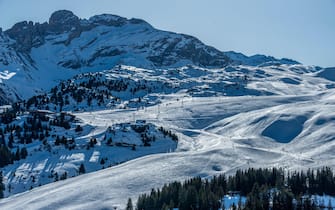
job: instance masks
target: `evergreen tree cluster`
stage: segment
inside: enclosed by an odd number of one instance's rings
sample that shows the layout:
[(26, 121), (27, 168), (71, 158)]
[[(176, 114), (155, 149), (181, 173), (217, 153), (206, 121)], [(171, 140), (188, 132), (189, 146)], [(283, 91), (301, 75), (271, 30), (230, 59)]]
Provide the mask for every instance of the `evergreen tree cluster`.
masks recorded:
[(312, 194), (316, 194), (320, 195), (325, 194), (335, 196), (335, 180), (334, 176), (335, 176), (331, 168), (327, 167), (323, 167), (323, 168), (315, 170), (307, 170), (307, 172), (294, 172), (288, 176), (288, 183), (291, 188), (292, 192), (295, 194), (304, 194), (308, 193)]
[(252, 191), (247, 195), (247, 201), (245, 205), (242, 209), (249, 210), (270, 210), (268, 209), (275, 210), (319, 210), (323, 209), (334, 210), (331, 202), (327, 204), (323, 203), (322, 200), (320, 201), (315, 200), (309, 193), (303, 194), (295, 194), (288, 188), (270, 188), (269, 186), (265, 185), (260, 186), (256, 183), (253, 187)]
[(271, 168), (273, 169), (259, 169), (249, 168), (251, 169), (243, 170), (237, 170), (234, 176), (229, 176), (228, 179), (228, 186), (229, 190), (234, 191), (238, 191), (244, 196), (251, 192), (253, 187), (256, 182), (259, 186), (266, 185), (267, 185), (271, 187), (282, 187), (284, 184), (285, 177), (284, 175), (284, 171), (281, 169)]
[(173, 133), (169, 130), (167, 130), (162, 127), (160, 127), (159, 130), (160, 131), (163, 133), (164, 137), (168, 136), (172, 138), (171, 139), (177, 142), (178, 140), (178, 136), (174, 133)]
[(16, 117), (17, 116), (15, 111), (14, 110), (8, 111), (10, 110), (6, 111), (2, 113), (1, 112), (0, 119), (0, 123), (7, 124), (11, 123)]
[[(28, 154), (26, 147), (27, 144), (31, 144), (34, 141), (40, 141), (46, 146), (50, 146), (47, 142), (47, 138), (49, 138), (52, 126), (59, 126), (68, 129), (71, 127), (71, 123), (74, 119), (74, 116), (64, 113), (56, 114), (52, 114), (54, 118), (50, 118), (50, 114), (39, 111), (32, 111), (27, 113), (29, 114), (24, 114), (18, 111), (14, 114), (13, 109), (7, 112), (1, 113), (0, 134), (0, 167), (3, 167), (9, 164), (11, 164), (15, 161), (26, 158)], [(55, 145), (63, 144), (67, 149), (73, 149), (75, 145), (74, 139), (70, 140), (64, 137), (55, 136)], [(20, 117), (24, 121), (14, 121), (15, 117)]]
[[(145, 121), (138, 120), (137, 122), (133, 123), (126, 123), (116, 124), (112, 127), (108, 127), (105, 134), (104, 139), (105, 140), (107, 145), (112, 146), (117, 146), (130, 147), (133, 149), (131, 150), (136, 150), (136, 146), (143, 146), (147, 147), (151, 146), (151, 143), (156, 141), (157, 140), (165, 138), (170, 138), (174, 141), (178, 141), (177, 135), (168, 130), (167, 130), (162, 127), (161, 127), (157, 129), (154, 125), (150, 123), (146, 123)], [(124, 132), (128, 132), (132, 130), (140, 135), (141, 140), (143, 144), (139, 145), (123, 142), (114, 142), (113, 139), (115, 139), (117, 134), (116, 135), (116, 130), (120, 130)]]
[[(79, 75), (70, 80), (64, 81), (52, 88), (49, 94), (37, 95), (25, 101), (15, 103), (15, 109), (23, 111), (24, 110), (43, 109), (55, 111), (62, 111), (66, 105), (77, 105), (85, 101), (89, 107), (93, 104), (100, 106), (104, 106), (109, 103), (111, 104), (115, 104), (119, 101), (123, 100), (138, 99), (138, 103), (142, 101), (142, 97), (147, 94), (164, 90), (164, 88), (171, 88), (169, 85), (158, 81), (136, 80), (136, 81), (131, 78), (109, 78), (103, 73), (97, 72), (99, 73), (88, 73)], [(122, 94), (126, 92), (131, 94)]]
[(56, 117), (56, 118), (52, 120), (50, 120), (50, 126), (57, 126), (62, 127), (66, 129), (70, 129), (71, 127), (70, 122), (74, 120), (75, 117), (64, 112), (62, 112), (57, 116)]
[[(233, 192), (247, 197), (246, 204), (235, 206), (232, 209), (260, 210), (287, 210), (294, 209), (301, 210), (326, 208), (327, 205), (318, 203), (312, 199), (310, 195), (315, 194), (324, 195), (322, 194), (335, 195), (335, 189), (333, 186), (335, 179), (334, 175), (330, 168), (326, 167), (321, 169), (304, 171), (285, 174), (283, 169), (258, 169), (238, 170), (234, 175), (227, 177), (224, 175), (215, 176), (210, 179), (202, 179), (198, 177), (190, 179), (184, 182), (174, 182), (163, 186), (162, 189), (154, 189), (148, 194), (140, 195), (137, 202), (136, 209), (141, 210), (167, 209), (178, 208), (181, 210), (194, 209), (204, 210), (207, 209), (216, 209), (223, 208), (222, 198), (225, 194)], [(332, 209), (331, 204), (328, 204), (328, 209)]]
[(55, 140), (54, 143), (55, 146), (63, 145), (65, 148), (70, 150), (75, 149), (76, 143), (75, 145), (75, 140), (72, 136), (72, 138), (67, 138), (64, 136), (61, 137), (57, 135)]
[(6, 144), (2, 143), (0, 145), (0, 168), (13, 163), (13, 162), (17, 160), (24, 159), (28, 156), (28, 152), (26, 148), (24, 147), (21, 148), (17, 147), (16, 152), (12, 152), (12, 151)]
[[(174, 182), (163, 186), (162, 190), (156, 189), (158, 190), (153, 189), (149, 194), (144, 194), (139, 197), (137, 203), (137, 209), (141, 210), (142, 209), (148, 210), (165, 209), (179, 208), (180, 210), (199, 209), (219, 209), (220, 205), (220, 195), (224, 196), (223, 193), (222, 188), (216, 186), (212, 183), (207, 180), (204, 183), (201, 178), (197, 177), (189, 180), (183, 183), (178, 182)], [(220, 177), (220, 178), (216, 177), (216, 183), (221, 182), (219, 179), (224, 177), (225, 176)], [(222, 189), (215, 193), (214, 193), (218, 188)]]
[(21, 148), (17, 147), (16, 152), (12, 152), (10, 148), (4, 144), (2, 142), (0, 145), (0, 167), (3, 167), (7, 165), (11, 164), (15, 161), (19, 160), (24, 159), (28, 156), (28, 152), (26, 148), (24, 147)]

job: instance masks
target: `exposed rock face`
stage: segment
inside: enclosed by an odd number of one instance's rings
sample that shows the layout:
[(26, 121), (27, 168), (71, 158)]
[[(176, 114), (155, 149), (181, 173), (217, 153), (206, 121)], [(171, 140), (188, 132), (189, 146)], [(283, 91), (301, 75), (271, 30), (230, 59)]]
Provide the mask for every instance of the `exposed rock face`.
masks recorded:
[(52, 14), (49, 20), (48, 29), (48, 34), (58, 34), (69, 33), (68, 39), (63, 43), (67, 46), (74, 38), (79, 37), (83, 30), (87, 30), (91, 28), (89, 27), (83, 27), (79, 18), (70, 11), (64, 10), (59, 10), (61, 11), (57, 11)]
[(71, 11), (63, 10), (59, 10), (61, 11), (57, 11), (52, 14), (49, 20), (48, 31), (53, 32), (58, 34), (71, 31), (71, 30), (75, 30), (80, 27), (80, 21), (78, 17), (74, 15)]
[(229, 58), (219, 51), (214, 48), (207, 46), (203, 45), (199, 40), (193, 37), (181, 34), (179, 38), (172, 39), (166, 38), (167, 39), (158, 40), (155, 44), (155, 49), (159, 52), (152, 56), (146, 57), (151, 61), (157, 66), (167, 66), (172, 65), (177, 62), (181, 60), (191, 60), (195, 64), (201, 66), (226, 66), (229, 62)]
[(82, 20), (70, 11), (66, 10), (61, 10), (53, 13), (49, 19), (48, 23), (46, 22), (42, 24), (38, 23), (34, 23), (31, 21), (23, 21), (16, 24), (5, 32), (10, 38), (16, 40), (16, 44), (14, 46), (16, 50), (23, 53), (27, 53), (34, 47), (38, 47), (45, 43), (45, 35), (56, 34), (69, 33), (69, 37), (67, 41), (63, 42), (63, 44), (68, 45), (74, 38), (79, 37), (82, 32), (90, 30), (95, 27), (101, 25), (119, 27), (124, 25), (128, 23), (133, 24), (145, 23), (145, 21), (138, 19), (132, 19), (128, 20), (125, 18), (114, 15), (105, 14), (93, 16), (88, 20), (84, 19)]
[(44, 24), (35, 23), (35, 24), (31, 21), (27, 22), (27, 21), (20, 22), (16, 24), (10, 29), (5, 32), (9, 37), (17, 41), (15, 45), (15, 49), (20, 52), (24, 53), (28, 53), (33, 47), (37, 47), (45, 43), (45, 36), (49, 34), (59, 34), (72, 31), (74, 35), (71, 37), (76, 37), (80, 35), (81, 30), (79, 18), (70, 11), (65, 10), (61, 10), (56, 12), (52, 14), (49, 20), (49, 23), (42, 23)]
[(13, 48), (12, 46), (15, 45), (15, 41), (11, 40), (10, 39), (7, 35), (2, 32), (0, 32), (0, 71), (1, 69), (2, 71), (1, 66), (7, 67), (11, 64), (16, 64), (23, 65), (23, 63), (22, 59), (18, 56), (16, 52)]
[(25, 21), (16, 24), (10, 29), (5, 32), (9, 37), (17, 41), (15, 45), (14, 46), (17, 51), (24, 52), (29, 52), (32, 47), (37, 47), (43, 44), (47, 26), (47, 23), (42, 24), (36, 23), (34, 26), (34, 23), (30, 21), (29, 22)]

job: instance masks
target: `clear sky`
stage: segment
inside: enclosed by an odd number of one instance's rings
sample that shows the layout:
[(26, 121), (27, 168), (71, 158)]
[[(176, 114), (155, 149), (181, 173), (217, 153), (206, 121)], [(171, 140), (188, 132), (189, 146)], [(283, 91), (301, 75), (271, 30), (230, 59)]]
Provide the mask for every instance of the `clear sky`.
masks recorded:
[(223, 51), (233, 50), (247, 55), (260, 54), (272, 55), (279, 58), (285, 57), (294, 59), (308, 65), (335, 66), (335, 0), (204, 0), (0, 0), (0, 26), (5, 30), (18, 21), (27, 20), (46, 22), (54, 10), (65, 9), (73, 11), (78, 17), (87, 18), (95, 14), (110, 13), (130, 18), (133, 17), (142, 18), (157, 28), (196, 36), (205, 43), (213, 46)]

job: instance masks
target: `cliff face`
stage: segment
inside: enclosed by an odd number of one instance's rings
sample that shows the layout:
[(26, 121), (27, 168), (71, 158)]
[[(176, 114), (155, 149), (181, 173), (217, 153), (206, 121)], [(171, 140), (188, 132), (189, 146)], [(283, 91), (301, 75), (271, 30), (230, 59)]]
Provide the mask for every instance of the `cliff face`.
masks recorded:
[[(42, 24), (24, 21), (16, 24), (10, 29), (5, 32), (10, 38), (16, 41), (13, 46), (15, 50), (21, 53), (29, 54), (32, 48), (37, 48), (46, 43), (46, 37), (49, 35), (56, 35), (67, 34), (68, 38), (60, 43), (65, 45), (69, 45), (73, 39), (80, 37), (83, 32), (94, 30), (100, 26), (110, 27), (113, 31), (126, 26), (128, 26), (130, 33), (134, 25), (142, 25), (144, 29), (149, 28), (158, 34), (163, 32), (152, 28), (149, 24), (142, 20), (136, 19), (128, 19), (113, 15), (106, 14), (94, 16), (88, 19), (80, 19), (70, 11), (62, 10), (52, 14), (49, 21)], [(138, 45), (132, 48), (141, 48), (147, 51), (155, 51), (155, 53), (149, 53), (146, 58), (156, 66), (164, 66), (171, 65), (178, 62), (181, 59), (185, 59), (197, 64), (207, 66), (223, 66), (227, 64), (228, 58), (221, 52), (213, 48), (206, 46), (194, 37), (166, 32), (165, 35), (157, 39), (148, 40), (148, 45), (152, 41), (155, 45), (155, 49), (145, 49), (144, 43), (140, 43), (140, 38), (143, 33), (136, 32), (138, 36)], [(66, 65), (70, 67), (75, 67), (79, 65)], [(94, 56), (91, 60), (96, 60)], [(115, 55), (115, 52), (110, 55)]]

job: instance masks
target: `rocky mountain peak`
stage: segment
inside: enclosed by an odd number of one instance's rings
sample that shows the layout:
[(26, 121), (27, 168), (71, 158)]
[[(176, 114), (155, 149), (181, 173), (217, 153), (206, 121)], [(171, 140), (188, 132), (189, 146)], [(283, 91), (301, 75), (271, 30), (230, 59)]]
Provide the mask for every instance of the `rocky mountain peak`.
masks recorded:
[(58, 33), (63, 33), (63, 32), (72, 30), (72, 29), (77, 27), (80, 25), (80, 21), (79, 18), (70, 11), (66, 10), (61, 10), (54, 12), (51, 16), (49, 20), (49, 30)]
[(80, 23), (80, 19), (76, 16), (70, 11), (66, 10), (61, 10), (53, 13), (50, 18), (48, 23), (46, 22), (41, 24), (39, 23), (34, 23), (31, 21), (24, 21), (17, 23), (11, 28), (4, 32), (12, 39), (16, 41), (14, 47), (18, 52), (29, 53), (31, 48), (40, 46), (45, 43), (45, 36), (49, 34), (60, 34), (66, 32), (73, 31), (76, 38), (81, 31)]
[(140, 24), (144, 23), (149, 24), (142, 20), (138, 19), (128, 19), (115, 15), (108, 14), (96, 15), (88, 19), (81, 19), (72, 12), (68, 10), (60, 10), (55, 12), (50, 16), (49, 21), (42, 24), (38, 23), (34, 23), (31, 21), (24, 21), (17, 23), (11, 28), (4, 32), (12, 39), (16, 41), (14, 47), (18, 52), (29, 53), (32, 47), (38, 47), (45, 43), (45, 36), (52, 34), (56, 34), (69, 33), (69, 39), (63, 43), (67, 46), (74, 38), (79, 37), (82, 32), (90, 30), (95, 27), (101, 25), (109, 26), (120, 27), (127, 24)]

